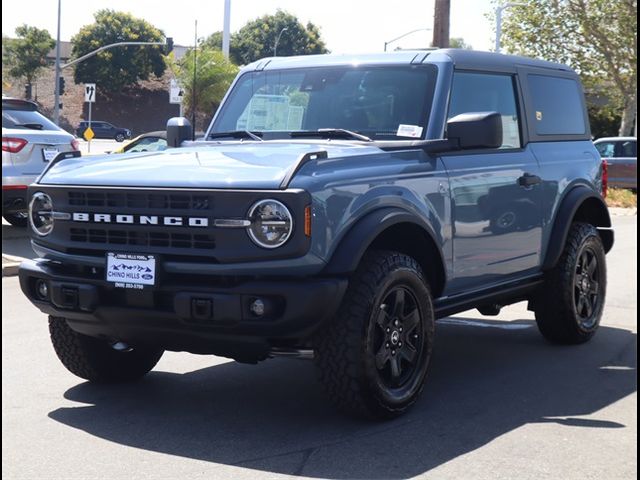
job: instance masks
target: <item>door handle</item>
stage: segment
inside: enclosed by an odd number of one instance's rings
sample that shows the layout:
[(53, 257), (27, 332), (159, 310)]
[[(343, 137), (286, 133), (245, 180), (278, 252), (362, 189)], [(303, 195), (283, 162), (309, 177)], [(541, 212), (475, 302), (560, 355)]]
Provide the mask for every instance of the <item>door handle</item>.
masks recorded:
[(525, 174), (518, 178), (518, 184), (523, 187), (530, 187), (534, 185), (538, 184), (542, 182), (542, 180), (539, 176), (528, 173), (525, 173)]

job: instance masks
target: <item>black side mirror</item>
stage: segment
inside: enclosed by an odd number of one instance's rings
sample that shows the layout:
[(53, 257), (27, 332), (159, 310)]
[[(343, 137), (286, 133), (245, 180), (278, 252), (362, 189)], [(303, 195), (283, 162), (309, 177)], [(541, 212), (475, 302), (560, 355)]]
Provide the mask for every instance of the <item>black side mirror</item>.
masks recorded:
[(457, 143), (459, 149), (498, 148), (502, 145), (503, 140), (503, 136), (501, 115), (497, 112), (474, 112), (472, 113), (464, 113), (451, 118), (447, 123), (447, 138)]
[(175, 148), (180, 147), (183, 141), (192, 139), (192, 128), (190, 123), (185, 117), (172, 117), (167, 123), (167, 148)]

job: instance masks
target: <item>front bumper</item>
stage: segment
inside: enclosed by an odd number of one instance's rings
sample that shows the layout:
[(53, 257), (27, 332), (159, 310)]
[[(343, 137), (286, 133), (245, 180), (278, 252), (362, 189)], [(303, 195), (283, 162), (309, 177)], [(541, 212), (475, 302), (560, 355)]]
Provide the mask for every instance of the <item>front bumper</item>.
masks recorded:
[[(287, 346), (299, 346), (321, 325), (335, 314), (347, 287), (347, 279), (333, 278), (250, 280), (233, 282), (218, 278), (207, 282), (193, 283), (193, 279), (178, 276), (167, 279), (152, 289), (138, 290), (117, 289), (103, 279), (89, 273), (89, 267), (74, 270), (52, 262), (27, 260), (22, 263), (19, 272), (21, 288), (30, 301), (46, 314), (66, 318), (72, 329), (85, 335), (123, 341), (132, 345), (138, 343), (153, 344), (168, 350), (215, 354), (245, 361), (256, 361), (267, 357), (272, 348)], [(259, 318), (251, 312), (250, 306), (258, 298), (265, 304), (265, 314)], [(46, 298), (38, 297), (37, 286), (39, 279), (47, 282), (48, 292)]]

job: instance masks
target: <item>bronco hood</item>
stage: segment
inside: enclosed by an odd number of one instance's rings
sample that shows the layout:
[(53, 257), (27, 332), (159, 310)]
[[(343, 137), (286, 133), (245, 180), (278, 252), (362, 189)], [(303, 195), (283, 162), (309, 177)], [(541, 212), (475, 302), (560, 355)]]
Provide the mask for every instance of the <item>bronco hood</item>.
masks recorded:
[(260, 189), (278, 189), (288, 173), (295, 169), (301, 157), (308, 153), (326, 151), (329, 158), (353, 156), (381, 152), (377, 147), (333, 142), (292, 142), (270, 141), (265, 143), (235, 142), (171, 149), (160, 152), (147, 153), (91, 156), (61, 160), (50, 168), (40, 179), (38, 183), (48, 185), (70, 185), (123, 187), (196, 188)]

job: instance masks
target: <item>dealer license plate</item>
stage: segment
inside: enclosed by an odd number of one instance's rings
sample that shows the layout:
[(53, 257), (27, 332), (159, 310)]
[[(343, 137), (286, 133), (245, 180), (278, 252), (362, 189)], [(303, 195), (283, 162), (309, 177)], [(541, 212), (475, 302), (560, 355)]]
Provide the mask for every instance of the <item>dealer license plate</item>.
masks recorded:
[(59, 151), (57, 148), (43, 148), (42, 151), (43, 156), (43, 160), (46, 162), (50, 162), (51, 161), (58, 155)]
[(114, 284), (115, 287), (120, 288), (142, 289), (146, 286), (151, 286), (155, 285), (156, 275), (156, 259), (154, 255), (107, 253), (106, 274), (106, 280)]

